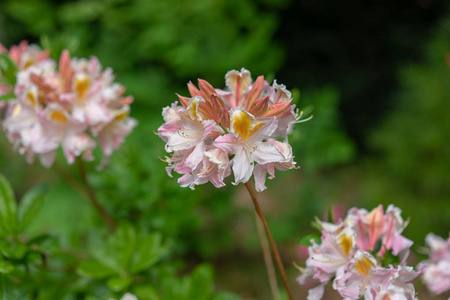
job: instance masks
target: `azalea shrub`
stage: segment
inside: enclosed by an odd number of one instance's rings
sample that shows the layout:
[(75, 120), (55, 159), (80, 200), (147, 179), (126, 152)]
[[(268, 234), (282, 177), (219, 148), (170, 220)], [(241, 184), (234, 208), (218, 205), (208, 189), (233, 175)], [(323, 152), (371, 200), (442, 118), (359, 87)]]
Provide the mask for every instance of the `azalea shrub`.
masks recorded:
[[(331, 85), (300, 92), (293, 86), (286, 87), (272, 78), (281, 62), (278, 44), (270, 42), (272, 13), (260, 14), (247, 2), (221, 4), (234, 12), (226, 14), (209, 13), (205, 18), (214, 20), (213, 32), (227, 27), (231, 32), (242, 32), (239, 39), (233, 33), (226, 40), (234, 52), (219, 44), (192, 39), (182, 44), (178, 39), (189, 35), (171, 35), (166, 32), (190, 32), (204, 25), (204, 19), (161, 26), (159, 38), (147, 39), (156, 33), (146, 22), (160, 11), (143, 10), (144, 2), (128, 4), (113, 1), (101, 3), (65, 3), (51, 19), (72, 33), (71, 37), (41, 38), (44, 48), (25, 41), (9, 47), (0, 46), (0, 116), (3, 132), (0, 136), (0, 171), (9, 177), (0, 176), (0, 299), (168, 300), (173, 299), (235, 300), (243, 298), (306, 299), (422, 299), (446, 297), (450, 291), (448, 222), (445, 209), (448, 172), (440, 162), (448, 160), (443, 142), (448, 134), (446, 113), (449, 67), (438, 50), (446, 43), (439, 39), (430, 49), (433, 55), (427, 68), (408, 68), (403, 105), (390, 117), (390, 123), (371, 138), (387, 158), (360, 163), (357, 146), (346, 132), (339, 114), (340, 91)], [(253, 219), (251, 201), (260, 202), (277, 245), (293, 295), (282, 284), (281, 270), (276, 269), (267, 282), (266, 267), (271, 249), (265, 251)], [(4, 6), (39, 34), (52, 31), (41, 18), (34, 24), (25, 12), (47, 7), (51, 1), (6, 1)], [(83, 35), (97, 22), (107, 29), (93, 52)], [(135, 37), (140, 47), (121, 38), (119, 33), (126, 28), (142, 27), (149, 29)], [(420, 145), (407, 139), (410, 126), (418, 133), (429, 125), (433, 130), (420, 135)], [(296, 248), (295, 238), (304, 235), (311, 220), (320, 233), (305, 236)], [(409, 120), (402, 108), (407, 105), (426, 124)], [(186, 8), (187, 16), (194, 11), (212, 11), (206, 4)], [(337, 208), (326, 217), (313, 219), (327, 205)], [(217, 48), (224, 59), (215, 64), (215, 57), (206, 50)], [(136, 13), (134, 18), (118, 18), (119, 9)], [(250, 18), (254, 23), (248, 31), (238, 27)], [(368, 200), (355, 199), (363, 185)], [(180, 15), (167, 4), (160, 5), (169, 14)], [(403, 181), (400, 190), (393, 187), (394, 176)], [(371, 211), (355, 207), (343, 213), (351, 203), (361, 207), (374, 207)], [(424, 179), (412, 171), (418, 163)], [(431, 227), (437, 234), (427, 234), (424, 245), (420, 242)], [(76, 19), (90, 21), (82, 25), (72, 23)], [(266, 59), (261, 60), (262, 49), (268, 49)], [(300, 276), (291, 263), (296, 260)], [(410, 147), (417, 155), (405, 154)], [(124, 51), (118, 56), (117, 47)]]

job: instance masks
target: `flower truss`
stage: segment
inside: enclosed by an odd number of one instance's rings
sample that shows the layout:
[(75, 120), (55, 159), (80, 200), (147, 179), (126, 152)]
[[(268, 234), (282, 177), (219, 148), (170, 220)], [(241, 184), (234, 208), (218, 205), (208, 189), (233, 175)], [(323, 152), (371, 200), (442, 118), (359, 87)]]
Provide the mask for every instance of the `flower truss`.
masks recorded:
[(421, 263), (424, 270), (423, 272), (422, 279), (429, 290), (436, 294), (440, 294), (450, 290), (450, 237), (446, 240), (431, 233), (426, 236), (426, 243), (430, 249), (429, 259)]
[(170, 164), (166, 169), (170, 177), (172, 170), (182, 175), (178, 180), (180, 186), (193, 188), (197, 185), (210, 182), (217, 188), (225, 186), (224, 179), (234, 172), (234, 184), (245, 183), (254, 175), (256, 191), (266, 190), (265, 182), (267, 173), (270, 179), (274, 178), (276, 169), (283, 171), (297, 167), (293, 159), (292, 149), (287, 140), (287, 134), (293, 124), (299, 120), (292, 102), (291, 94), (284, 85), (278, 85), (275, 80), (271, 86), (261, 75), (252, 83), (250, 72), (243, 68), (239, 71), (233, 70), (225, 75), (227, 90), (216, 89), (204, 80), (198, 79), (198, 88), (190, 82), (188, 86), (191, 97), (178, 96), (181, 106), (176, 102), (164, 109), (162, 114), (165, 122), (157, 131), (166, 144), (164, 149), (171, 154), (165, 161)]
[[(6, 93), (10, 88), (14, 93), (15, 99), (9, 102), (3, 126), (9, 139), (20, 153), (26, 155), (27, 161), (31, 163), (37, 155), (44, 167), (50, 167), (54, 161), (57, 150), (60, 145), (69, 164), (73, 163), (75, 157), (81, 156), (86, 160), (93, 160), (92, 150), (95, 148), (97, 139), (104, 153), (102, 165), (106, 164), (113, 151), (117, 149), (136, 124), (135, 120), (129, 117), (129, 105), (133, 100), (132, 96), (124, 97), (125, 88), (114, 81), (113, 71), (109, 68), (103, 69), (96, 57), (88, 59), (71, 58), (69, 53), (66, 49), (60, 56), (59, 63), (49, 58), (47, 51), (43, 51), (39, 47), (22, 42), (19, 46), (12, 47), (9, 51), (9, 55), (17, 65), (18, 71), (15, 85), (11, 87), (4, 85), (0, 87), (0, 92)], [(0, 46), (0, 52), (6, 50)]]
[(406, 300), (416, 299), (414, 286), (409, 282), (419, 275), (413, 268), (405, 264), (412, 242), (401, 235), (407, 224), (401, 217), (401, 210), (393, 205), (389, 205), (385, 213), (381, 205), (369, 212), (364, 209), (353, 208), (349, 210), (346, 218), (337, 224), (318, 221), (321, 231), (321, 243), (319, 244), (312, 239), (311, 242), (312, 246), (308, 247), (309, 256), (306, 262), (306, 268), (300, 268), (302, 273), (298, 278), (299, 284), (311, 286), (307, 300), (316, 300), (323, 298), (324, 286), (333, 280), (333, 288), (345, 299), (366, 299), (387, 300), (391, 299)]

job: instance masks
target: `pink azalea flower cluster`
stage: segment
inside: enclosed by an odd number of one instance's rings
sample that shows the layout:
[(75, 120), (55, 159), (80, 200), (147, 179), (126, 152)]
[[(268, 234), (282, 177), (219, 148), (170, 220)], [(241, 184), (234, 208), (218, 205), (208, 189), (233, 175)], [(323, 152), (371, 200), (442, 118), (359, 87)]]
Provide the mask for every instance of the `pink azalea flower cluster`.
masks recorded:
[[(333, 288), (345, 299), (371, 299), (381, 300), (398, 299), (407, 300), (416, 299), (414, 286), (410, 282), (420, 274), (411, 267), (405, 265), (405, 261), (413, 242), (402, 236), (402, 232), (408, 223), (401, 218), (401, 210), (390, 204), (384, 213), (381, 205), (369, 212), (364, 209), (353, 208), (349, 210), (347, 216), (337, 224), (318, 221), (321, 228), (321, 244), (316, 243), (312, 238), (311, 242), (312, 246), (308, 247), (309, 256), (306, 262), (306, 268), (301, 269), (302, 273), (298, 278), (298, 283), (312, 287), (308, 293), (308, 300), (317, 300), (322, 298), (324, 293), (324, 286), (333, 280)], [(387, 263), (389, 257), (397, 257), (400, 263), (395, 266)]]
[(276, 169), (283, 171), (297, 167), (293, 159), (292, 149), (287, 140), (287, 134), (293, 124), (299, 119), (292, 104), (291, 94), (284, 85), (280, 85), (275, 82), (271, 85), (260, 75), (253, 83), (249, 71), (243, 68), (240, 72), (235, 70), (229, 71), (225, 77), (227, 90), (216, 89), (204, 80), (198, 79), (198, 88), (189, 81), (188, 86), (191, 97), (178, 96), (181, 106), (176, 102), (164, 109), (162, 114), (165, 122), (157, 131), (166, 144), (164, 149), (172, 155), (165, 160), (169, 165), (166, 169), (171, 176), (172, 169), (183, 176), (178, 179), (180, 186), (193, 188), (197, 185), (210, 182), (217, 188), (225, 186), (224, 179), (234, 172), (234, 184), (245, 183), (254, 175), (256, 190), (261, 191), (266, 188), (265, 184), (267, 173), (270, 179), (274, 178)]
[(450, 237), (446, 240), (432, 233), (431, 233), (426, 236), (426, 243), (430, 249), (429, 259), (421, 263), (424, 267), (424, 271), (422, 275), (422, 278), (429, 290), (436, 294), (440, 294), (450, 290)]
[(67, 49), (63, 52), (58, 63), (48, 57), (48, 53), (37, 46), (23, 42), (18, 46), (12, 47), (9, 51), (9, 55), (18, 67), (17, 79), (14, 87), (3, 86), (2, 92), (13, 91), (16, 98), (9, 103), (3, 126), (9, 139), (20, 153), (26, 155), (27, 161), (31, 163), (37, 155), (43, 166), (50, 167), (54, 162), (57, 150), (61, 146), (64, 154), (69, 164), (73, 163), (75, 157), (81, 156), (86, 160), (93, 160), (92, 152), (98, 140), (104, 154), (102, 165), (106, 164), (115, 149), (117, 149), (136, 124), (135, 120), (129, 117), (129, 105), (133, 100), (132, 96), (124, 97), (125, 88), (114, 81), (113, 71), (109, 68), (103, 69), (96, 57), (88, 59), (71, 58)]

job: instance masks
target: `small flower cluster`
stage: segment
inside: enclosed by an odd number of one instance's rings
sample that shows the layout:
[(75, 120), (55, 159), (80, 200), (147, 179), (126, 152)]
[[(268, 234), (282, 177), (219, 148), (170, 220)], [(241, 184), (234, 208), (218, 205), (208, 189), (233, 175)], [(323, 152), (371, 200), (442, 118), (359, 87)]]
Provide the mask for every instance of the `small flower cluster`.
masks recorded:
[[(13, 91), (15, 99), (10, 102), (3, 125), (9, 139), (20, 153), (26, 155), (27, 161), (31, 163), (35, 156), (39, 157), (43, 166), (50, 167), (54, 162), (57, 150), (60, 145), (69, 164), (73, 163), (75, 157), (81, 156), (86, 160), (93, 160), (92, 151), (95, 147), (97, 138), (104, 153), (102, 165), (106, 164), (113, 151), (117, 149), (136, 124), (135, 120), (129, 117), (129, 105), (133, 100), (132, 96), (124, 97), (125, 88), (114, 81), (113, 71), (109, 68), (103, 69), (96, 57), (88, 59), (71, 58), (69, 53), (66, 49), (61, 55), (58, 63), (48, 57), (48, 52), (42, 50), (37, 46), (23, 42), (18, 46), (12, 47), (9, 51), (9, 56), (17, 64), (18, 70), (16, 84), (12, 87), (3, 84), (0, 88), (0, 93), (7, 93)], [(0, 52), (6, 49), (0, 46)]]
[(446, 240), (432, 233), (431, 233), (426, 236), (426, 243), (430, 249), (429, 259), (421, 263), (425, 270), (423, 271), (422, 278), (429, 290), (436, 294), (440, 294), (450, 290), (450, 237)]
[(229, 71), (225, 77), (227, 90), (216, 89), (204, 80), (198, 79), (199, 89), (190, 82), (188, 86), (191, 97), (178, 96), (181, 104), (174, 103), (169, 107), (164, 108), (162, 114), (165, 122), (157, 131), (166, 144), (164, 149), (172, 155), (165, 160), (169, 165), (166, 169), (170, 177), (172, 170), (184, 176), (178, 179), (180, 186), (193, 188), (197, 185), (210, 182), (217, 188), (225, 186), (224, 180), (233, 171), (235, 180), (233, 184), (245, 183), (254, 175), (256, 190), (261, 191), (265, 189), (266, 174), (271, 179), (275, 177), (275, 169), (283, 171), (297, 167), (293, 159), (292, 149), (287, 140), (287, 134), (292, 124), (299, 120), (292, 103), (291, 94), (284, 85), (280, 85), (275, 82), (271, 85), (260, 75), (252, 84), (251, 73), (242, 68), (240, 72), (235, 70)]
[[(123, 297), (119, 300), (138, 300), (138, 298), (134, 295), (130, 293), (127, 293), (123, 295)], [(108, 299), (111, 300), (115, 300), (113, 299)]]
[[(419, 275), (412, 267), (406, 266), (405, 261), (409, 253), (409, 249), (413, 243), (401, 235), (407, 224), (401, 217), (401, 210), (393, 205), (389, 205), (385, 213), (381, 205), (371, 211), (354, 208), (350, 209), (344, 220), (336, 224), (318, 221), (321, 231), (321, 244), (316, 243), (313, 238), (311, 242), (312, 246), (308, 247), (309, 256), (306, 262), (306, 267), (298, 278), (298, 282), (312, 287), (309, 291), (307, 300), (313, 300), (322, 299), (324, 292), (324, 286), (333, 279), (333, 288), (345, 299), (357, 299), (362, 298), (372, 300), (401, 299), (407, 300), (416, 299), (414, 286), (409, 282)], [(398, 260), (398, 265), (392, 266), (394, 260)]]

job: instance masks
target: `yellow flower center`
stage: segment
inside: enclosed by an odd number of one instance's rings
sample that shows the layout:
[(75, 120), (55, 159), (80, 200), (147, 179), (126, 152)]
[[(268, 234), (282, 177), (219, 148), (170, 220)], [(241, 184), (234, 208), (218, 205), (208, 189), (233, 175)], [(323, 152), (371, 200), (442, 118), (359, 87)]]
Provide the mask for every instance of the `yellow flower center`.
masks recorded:
[(32, 90), (28, 89), (26, 92), (25, 97), (28, 102), (34, 106), (36, 105), (36, 99), (35, 101), (36, 96), (33, 92)]
[(338, 243), (341, 247), (345, 255), (348, 257), (351, 250), (352, 250), (354, 241), (354, 237), (353, 236), (346, 233), (343, 233), (339, 235), (337, 241)]
[(203, 119), (201, 115), (200, 113), (199, 115), (199, 108), (200, 102), (204, 102), (203, 98), (196, 96), (189, 101), (187, 108), (187, 110), (191, 119), (195, 121), (200, 121)]
[(244, 141), (249, 137), (254, 129), (255, 125), (255, 119), (252, 115), (247, 112), (243, 110), (235, 110), (232, 115), (231, 118), (231, 127), (233, 130), (233, 132), (237, 133)]
[(362, 256), (357, 262), (355, 266), (355, 268), (358, 272), (364, 276), (367, 276), (372, 268), (376, 266), (375, 265), (371, 259), (365, 256)]
[(118, 112), (115, 117), (115, 120), (120, 121), (126, 119), (128, 116), (128, 111), (124, 110), (123, 110), (119, 112)]
[(88, 89), (90, 88), (91, 84), (88, 77), (84, 75), (85, 76), (80, 76), (76, 78), (74, 84), (75, 90), (79, 97), (79, 99), (85, 98), (84, 97)]
[(67, 122), (67, 118), (64, 112), (60, 110), (53, 110), (49, 112), (49, 117), (51, 120), (63, 123), (65, 123)]

